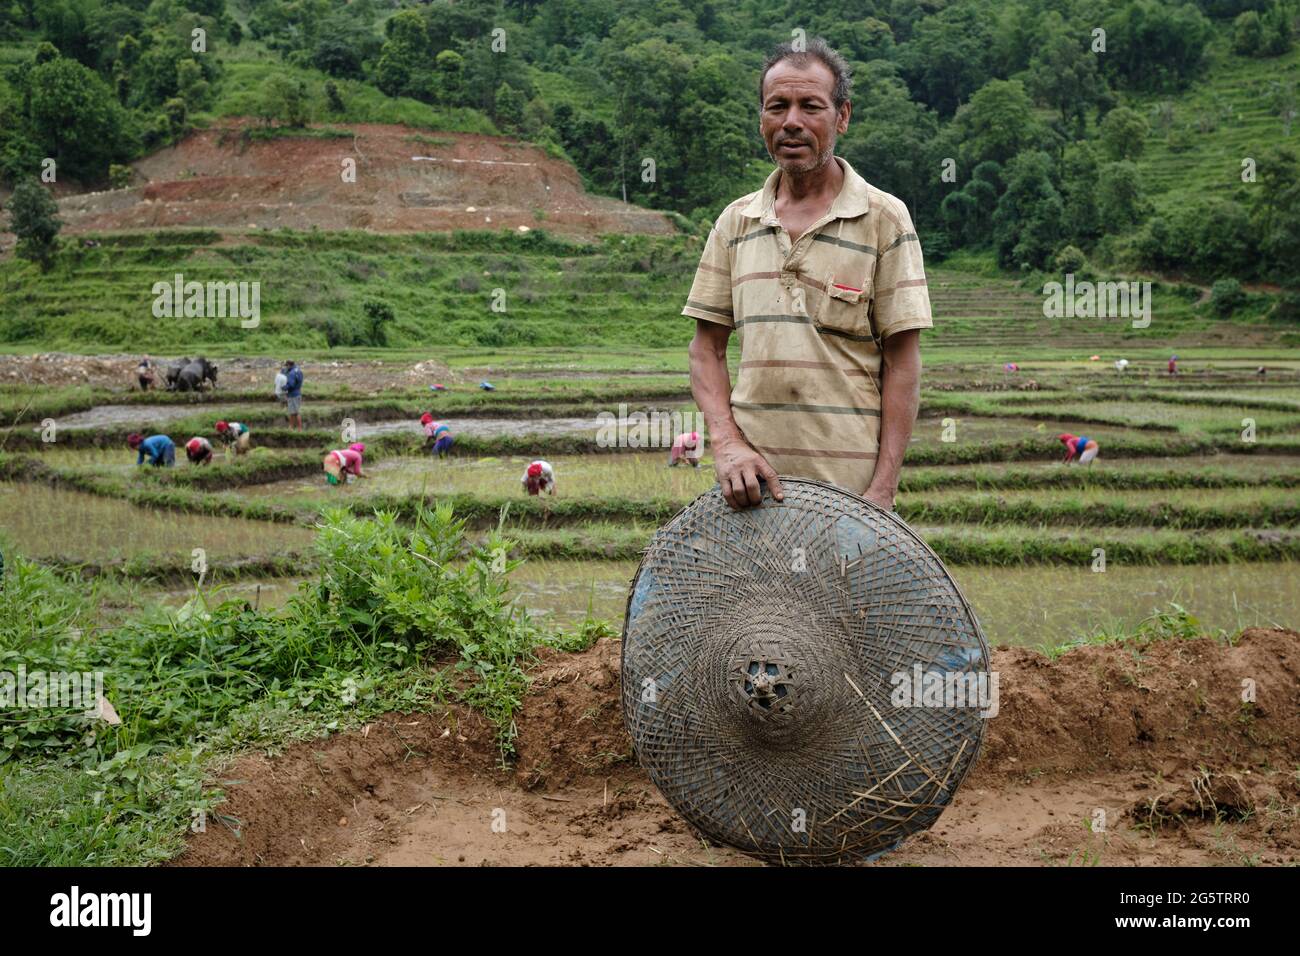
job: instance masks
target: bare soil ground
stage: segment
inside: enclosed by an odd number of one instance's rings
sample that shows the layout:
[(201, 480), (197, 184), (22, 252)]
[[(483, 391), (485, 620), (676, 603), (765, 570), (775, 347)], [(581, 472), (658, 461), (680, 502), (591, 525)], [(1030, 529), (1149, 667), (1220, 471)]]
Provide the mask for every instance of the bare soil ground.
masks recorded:
[[(283, 137), (266, 141), (244, 141), (237, 131), (257, 121), (236, 119), (190, 134), (184, 140), (134, 163), (137, 184), (125, 189), (67, 195), (58, 202), (67, 233), (198, 227), (235, 233), (276, 228), (418, 232), (458, 229), (538, 229), (586, 238), (602, 233), (673, 233), (675, 228), (664, 214), (584, 192), (577, 170), (532, 145), (496, 136), (442, 132), (431, 134), (391, 124), (343, 124), (353, 135), (340, 138)], [(346, 182), (342, 175), (349, 160), (355, 163), (355, 181)], [(12, 247), (14, 236), (0, 233), (0, 249)]]
[[(983, 753), (968, 780), (932, 830), (915, 836), (875, 865), (1287, 865), (1300, 860), (1300, 633), (1256, 628), (1231, 647), (1209, 639), (1079, 648), (1054, 661), (1026, 649), (998, 649), (992, 663), (1000, 675), (1001, 711), (987, 729)], [(210, 821), (205, 832), (193, 836), (178, 865), (757, 865), (735, 850), (708, 845), (673, 812), (634, 761), (620, 715), (618, 642), (605, 640), (582, 654), (545, 653), (519, 718), (518, 759), (508, 770), (500, 767), (489, 724), (461, 708), (383, 717), (362, 730), (292, 747), (279, 756), (245, 756), (223, 771), (230, 824)], [(1246, 707), (1241, 700), (1243, 680), (1253, 680), (1257, 701)], [(1104, 829), (1086, 825), (1104, 811)]]

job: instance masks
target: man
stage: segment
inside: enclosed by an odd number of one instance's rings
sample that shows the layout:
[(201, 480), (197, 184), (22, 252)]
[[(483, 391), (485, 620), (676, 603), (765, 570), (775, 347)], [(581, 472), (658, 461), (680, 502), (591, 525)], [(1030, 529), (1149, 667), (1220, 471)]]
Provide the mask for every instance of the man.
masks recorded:
[(136, 370), (137, 379), (140, 386), (141, 391), (148, 391), (155, 383), (155, 377), (154, 366), (149, 357), (147, 355), (143, 357)]
[(300, 413), (302, 397), (301, 392), (303, 381), (303, 373), (292, 359), (285, 362), (286, 374), (286, 382), (285, 387), (286, 405), (289, 427), (299, 430), (303, 429), (302, 418)]
[[(710, 234), (683, 314), (697, 319), (690, 355), (693, 395), (707, 422), (721, 492), (734, 509), (759, 504), (764, 480), (777, 500), (784, 498), (777, 473), (829, 481), (888, 509), (893, 507), (901, 466), (919, 404), (919, 330), (933, 326), (920, 245), (904, 203), (870, 185), (833, 152), (837, 136), (846, 132), (851, 114), (849, 69), (842, 57), (817, 38), (801, 53), (788, 44), (778, 47), (760, 74), (760, 131), (776, 167), (761, 191), (740, 198), (721, 212)], [(727, 342), (733, 328), (741, 334), (739, 379), (732, 391), (726, 360)]]

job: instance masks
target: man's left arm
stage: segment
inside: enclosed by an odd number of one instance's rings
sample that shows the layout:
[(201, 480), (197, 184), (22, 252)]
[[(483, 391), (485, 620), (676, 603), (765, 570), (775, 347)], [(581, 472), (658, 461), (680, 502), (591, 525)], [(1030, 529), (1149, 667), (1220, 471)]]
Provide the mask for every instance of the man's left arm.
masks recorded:
[(892, 510), (902, 465), (919, 407), (921, 363), (919, 342), (921, 329), (934, 327), (920, 243), (909, 213), (902, 201), (889, 197), (882, 212), (891, 227), (884, 230), (875, 269), (872, 314), (873, 328), (881, 343), (881, 421), (875, 472), (864, 496), (881, 506)]
[(885, 509), (892, 510), (898, 486), (901, 469), (919, 407), (921, 363), (919, 341), (919, 328), (895, 333), (884, 341), (882, 350), (881, 421), (876, 465), (872, 480), (864, 496)]

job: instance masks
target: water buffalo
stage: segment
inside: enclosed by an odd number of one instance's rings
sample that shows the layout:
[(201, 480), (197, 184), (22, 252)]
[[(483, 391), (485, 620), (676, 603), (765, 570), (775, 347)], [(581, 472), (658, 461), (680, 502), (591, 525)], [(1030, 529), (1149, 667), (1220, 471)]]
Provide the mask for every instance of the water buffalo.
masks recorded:
[(164, 377), (167, 390), (175, 390), (177, 387), (177, 382), (180, 374), (183, 369), (190, 364), (192, 360), (188, 358), (183, 358), (168, 363), (164, 369)]
[(216, 388), (217, 381), (218, 367), (201, 356), (184, 367), (177, 376), (176, 388), (180, 391), (201, 391), (204, 381), (211, 381), (213, 388)]

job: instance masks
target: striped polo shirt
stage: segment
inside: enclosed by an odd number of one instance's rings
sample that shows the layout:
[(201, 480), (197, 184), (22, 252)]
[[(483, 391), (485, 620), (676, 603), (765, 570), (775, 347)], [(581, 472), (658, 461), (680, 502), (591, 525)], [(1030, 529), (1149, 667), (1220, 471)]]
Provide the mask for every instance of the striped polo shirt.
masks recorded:
[(709, 234), (683, 315), (723, 324), (738, 331), (741, 362), (731, 396), (732, 415), (745, 437), (780, 474), (827, 481), (859, 494), (866, 490), (874, 472), (880, 428), (881, 341), (899, 331), (933, 327), (920, 245), (907, 208), (900, 200), (866, 183), (843, 158), (837, 157), (846, 179), (830, 210), (793, 243), (774, 212), (775, 193), (781, 170), (774, 170), (761, 190), (734, 201), (721, 213)]

